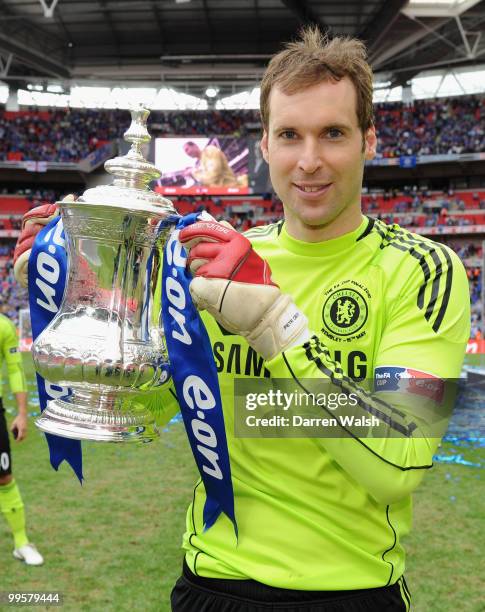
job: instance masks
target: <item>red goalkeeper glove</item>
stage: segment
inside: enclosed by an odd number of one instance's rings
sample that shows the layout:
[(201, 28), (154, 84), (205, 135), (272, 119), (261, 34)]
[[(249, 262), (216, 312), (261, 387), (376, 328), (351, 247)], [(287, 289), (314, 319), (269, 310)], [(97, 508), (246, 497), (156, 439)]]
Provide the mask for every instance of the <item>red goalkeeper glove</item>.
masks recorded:
[(210, 221), (200, 221), (183, 229), (178, 236), (181, 244), (189, 250), (188, 264), (194, 276), (189, 288), (195, 304), (201, 310), (206, 310), (228, 331), (245, 337), (250, 345), (268, 361), (286, 349), (306, 341), (310, 338), (307, 319), (294, 303), (290, 296), (282, 293), (277, 285), (272, 281), (270, 266), (252, 248), (250, 241), (241, 234), (219, 223)]
[[(17, 241), (13, 257), (14, 267), (14, 274), (17, 281), (24, 287), (28, 287), (28, 262), (33, 244), (39, 231), (60, 213), (56, 204), (45, 204), (32, 209), (23, 216), (21, 232)], [(66, 196), (66, 202), (68, 199), (74, 198), (74, 196)]]

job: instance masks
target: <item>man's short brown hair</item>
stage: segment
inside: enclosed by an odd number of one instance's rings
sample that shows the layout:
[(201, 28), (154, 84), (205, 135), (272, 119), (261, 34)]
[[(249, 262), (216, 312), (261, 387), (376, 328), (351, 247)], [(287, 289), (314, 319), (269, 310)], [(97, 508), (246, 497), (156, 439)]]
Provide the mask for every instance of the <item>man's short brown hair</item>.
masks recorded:
[(260, 97), (260, 111), (264, 129), (268, 130), (269, 120), (269, 100), (272, 87), (277, 86), (285, 94), (290, 95), (329, 80), (338, 81), (346, 76), (353, 82), (357, 95), (357, 115), (359, 126), (363, 134), (373, 125), (373, 72), (367, 61), (367, 53), (364, 43), (358, 39), (346, 37), (337, 37), (330, 39), (315, 26), (307, 26), (300, 31), (300, 40), (286, 44), (284, 49), (272, 58), (263, 76)]

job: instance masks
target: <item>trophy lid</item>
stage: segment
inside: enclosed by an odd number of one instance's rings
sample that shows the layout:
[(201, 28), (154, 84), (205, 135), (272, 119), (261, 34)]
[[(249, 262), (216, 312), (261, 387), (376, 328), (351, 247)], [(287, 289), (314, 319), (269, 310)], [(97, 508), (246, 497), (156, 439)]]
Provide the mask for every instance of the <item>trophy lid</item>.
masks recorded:
[(132, 123), (124, 135), (124, 141), (131, 143), (131, 148), (127, 154), (106, 161), (104, 165), (106, 171), (115, 177), (111, 185), (102, 185), (88, 189), (78, 198), (77, 202), (98, 205), (118, 206), (138, 210), (157, 208), (159, 213), (177, 214), (172, 202), (149, 188), (149, 183), (159, 178), (162, 174), (152, 163), (145, 159), (141, 150), (142, 145), (150, 142), (151, 137), (147, 129), (147, 121), (150, 111), (141, 104), (131, 110)]

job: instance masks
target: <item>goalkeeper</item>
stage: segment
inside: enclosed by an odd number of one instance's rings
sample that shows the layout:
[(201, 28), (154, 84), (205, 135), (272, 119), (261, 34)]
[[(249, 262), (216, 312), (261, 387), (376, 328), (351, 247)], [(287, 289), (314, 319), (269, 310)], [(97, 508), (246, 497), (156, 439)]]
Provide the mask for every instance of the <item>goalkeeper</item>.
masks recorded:
[[(364, 380), (389, 381), (415, 380), (405, 388), (411, 404), (418, 405), (431, 388), (429, 400), (438, 399), (446, 378), (458, 378), (469, 333), (468, 283), (462, 264), (450, 249), (404, 230), (361, 215), (361, 189), (365, 161), (374, 158), (377, 144), (372, 111), (372, 76), (363, 44), (355, 39), (325, 38), (316, 28), (307, 28), (299, 39), (272, 58), (261, 85), (262, 153), (269, 166), (272, 185), (284, 204), (285, 221), (251, 230), (243, 236), (219, 223), (201, 221), (182, 230), (179, 238), (189, 251), (189, 264), (194, 276), (190, 289), (209, 333), (219, 375), (240, 539), (236, 545), (231, 521), (222, 514), (211, 528), (204, 531), (203, 510), (206, 497), (202, 481), (197, 482), (187, 514), (183, 572), (171, 595), (173, 612), (237, 612), (276, 609), (288, 612), (397, 611), (410, 609), (410, 594), (404, 579), (405, 554), (401, 539), (411, 528), (411, 496), (431, 464), (440, 437), (431, 435), (426, 420), (386, 401), (387, 393), (371, 396), (365, 389)], [(307, 379), (315, 386), (331, 381), (356, 395), (361, 416), (378, 415), (391, 433), (388, 437), (366, 438), (353, 436), (342, 427), (341, 436), (314, 438), (239, 438), (234, 435), (234, 379), (291, 378), (305, 392)], [(28, 253), (32, 239), (20, 237), (18, 255)]]

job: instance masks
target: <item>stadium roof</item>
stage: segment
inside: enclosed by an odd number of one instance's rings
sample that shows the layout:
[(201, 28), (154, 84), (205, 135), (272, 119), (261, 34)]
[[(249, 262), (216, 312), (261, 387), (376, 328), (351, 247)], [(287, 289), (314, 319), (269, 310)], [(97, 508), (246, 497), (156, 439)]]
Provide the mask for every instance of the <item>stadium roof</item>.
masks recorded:
[(213, 86), (224, 97), (256, 86), (270, 56), (281, 47), (281, 43), (295, 37), (300, 25), (313, 22), (331, 33), (357, 36), (366, 41), (374, 70), (393, 87), (403, 85), (423, 70), (477, 65), (485, 61), (485, 0), (296, 0), (0, 0), (0, 80), (25, 89), (27, 82), (64, 83), (66, 90), (73, 85), (130, 85), (174, 88), (189, 94), (203, 97), (208, 86)]

